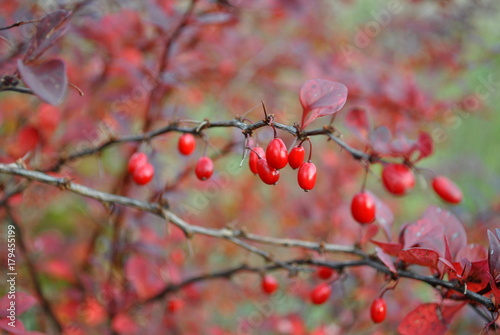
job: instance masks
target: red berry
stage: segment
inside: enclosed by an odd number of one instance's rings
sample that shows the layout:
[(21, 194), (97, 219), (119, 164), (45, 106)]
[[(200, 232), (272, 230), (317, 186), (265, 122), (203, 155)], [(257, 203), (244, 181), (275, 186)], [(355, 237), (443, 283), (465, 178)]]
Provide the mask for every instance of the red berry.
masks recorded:
[(265, 152), (263, 148), (259, 147), (254, 147), (250, 152), (249, 161), (249, 165), (250, 169), (254, 174), (258, 174), (257, 165), (260, 156), (261, 159), (265, 159)]
[(300, 146), (295, 146), (290, 152), (289, 156), (288, 157), (290, 167), (295, 170), (296, 169), (300, 167), (304, 161), (305, 157), (305, 150), (303, 146), (299, 145)]
[(436, 176), (432, 181), (432, 186), (434, 190), (443, 200), (453, 204), (457, 204), (461, 202), (463, 198), (462, 193), (460, 189), (456, 184), (446, 177), (442, 176)]
[(262, 284), (261, 282), (262, 288), (262, 289), (265, 293), (270, 294), (274, 293), (278, 288), (279, 285), (278, 282), (275, 277), (274, 277), (270, 275), (265, 275), (262, 279)]
[(387, 311), (385, 300), (382, 298), (378, 298), (373, 301), (373, 302), (371, 306), (371, 317), (373, 321), (373, 322), (378, 323), (383, 322), (385, 319)]
[(279, 138), (275, 138), (270, 141), (267, 147), (266, 152), (266, 159), (270, 166), (278, 170), (283, 168), (287, 165), (288, 161), (288, 152), (286, 147), (283, 141)]
[(192, 134), (188, 133), (184, 133), (184, 134), (180, 136), (178, 143), (178, 149), (181, 154), (185, 155), (189, 155), (194, 151), (196, 147), (196, 143), (195, 138)]
[(214, 165), (212, 160), (208, 157), (204, 156), (199, 159), (195, 168), (195, 173), (198, 179), (202, 180), (203, 181), (209, 179), (213, 173), (214, 169)]
[(269, 185), (273, 185), (277, 183), (280, 177), (280, 172), (274, 168), (270, 166), (269, 165), (266, 159), (259, 159), (257, 163), (257, 168), (259, 177), (260, 177), (263, 182)]
[(141, 152), (135, 152), (130, 158), (128, 164), (128, 172), (131, 173), (139, 167), (146, 164), (148, 161), (147, 155)]
[(137, 167), (132, 173), (132, 177), (135, 183), (139, 185), (144, 185), (150, 182), (152, 179), (154, 175), (154, 166), (147, 162), (146, 163), (142, 165)]
[(177, 298), (175, 298), (170, 300), (169, 300), (167, 304), (167, 308), (169, 312), (174, 313), (181, 309), (182, 308), (184, 304), (183, 301)]
[(328, 267), (324, 266), (319, 266), (316, 273), (319, 278), (325, 280), (330, 279), (334, 272), (334, 270)]
[(375, 218), (376, 207), (375, 202), (371, 195), (365, 192), (360, 192), (355, 195), (352, 200), (351, 205), (351, 212), (353, 217), (358, 223), (365, 224), (373, 222)]
[(322, 283), (318, 285), (311, 291), (311, 293), (310, 297), (313, 304), (322, 304), (327, 301), (331, 293), (331, 288), (329, 284), (327, 283)]
[(308, 191), (314, 188), (316, 181), (316, 168), (315, 164), (310, 162), (306, 162), (301, 165), (298, 172), (298, 183), (300, 187), (306, 191)]
[(409, 191), (414, 187), (415, 183), (415, 177), (411, 169), (407, 165), (403, 164), (389, 164), (384, 167), (382, 174), (382, 180), (385, 187), (390, 193), (397, 195), (403, 195)]

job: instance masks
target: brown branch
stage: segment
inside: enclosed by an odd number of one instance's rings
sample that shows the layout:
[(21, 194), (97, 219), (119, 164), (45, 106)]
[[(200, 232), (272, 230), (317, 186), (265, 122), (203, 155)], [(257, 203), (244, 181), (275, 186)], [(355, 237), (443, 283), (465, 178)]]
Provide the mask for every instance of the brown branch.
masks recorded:
[[(275, 261), (273, 265), (268, 266), (269, 269), (282, 268), (289, 270), (291, 268), (283, 265), (304, 264), (327, 266), (338, 269), (355, 266), (369, 266), (390, 276), (395, 275), (385, 265), (378, 261), (371, 259), (358, 249), (352, 247), (298, 240), (275, 238), (246, 233), (242, 231), (225, 228), (221, 229), (208, 228), (189, 224), (177, 216), (171, 211), (157, 204), (98, 191), (79, 184), (74, 183), (63, 178), (56, 178), (37, 171), (28, 170), (15, 164), (0, 164), (0, 173), (18, 176), (58, 187), (106, 203), (118, 204), (135, 208), (146, 211), (161, 217), (175, 225), (185, 232), (187, 237), (191, 237), (196, 234), (226, 239), (266, 258), (271, 256), (242, 241), (246, 240), (258, 243), (270, 244), (282, 247), (297, 247), (312, 250), (321, 250), (327, 252), (338, 252), (354, 254), (363, 257), (363, 259), (336, 263), (307, 259), (279, 263)], [(455, 291), (465, 298), (483, 305), (491, 311), (495, 311), (497, 307), (491, 300), (479, 294), (467, 290), (463, 293), (463, 287), (459, 286), (452, 282), (442, 280), (435, 277), (421, 275), (410, 271), (399, 269), (396, 274), (400, 277), (405, 277), (425, 282), (434, 287), (440, 287)], [(298, 270), (293, 266), (294, 271)]]
[[(190, 133), (198, 135), (206, 129), (217, 128), (227, 128), (231, 127), (241, 129), (243, 134), (249, 134), (258, 129), (269, 126), (266, 121), (260, 121), (250, 124), (244, 123), (237, 118), (229, 121), (208, 122), (200, 130), (198, 126), (192, 127), (185, 127), (179, 126), (178, 122), (174, 122), (164, 127), (137, 135), (126, 136), (119, 138), (112, 138), (98, 146), (89, 148), (61, 157), (56, 164), (50, 167), (39, 170), (46, 172), (57, 171), (66, 163), (88, 156), (96, 154), (112, 146), (125, 143), (132, 143), (136, 142), (149, 141), (155, 137), (171, 132)], [(296, 127), (283, 124), (274, 121), (272, 125), (276, 128), (296, 136), (326, 136), (335, 142), (342, 148), (351, 154), (353, 158), (360, 160), (372, 160), (375, 158), (368, 154), (353, 148), (337, 136), (333, 134), (332, 129), (326, 127), (300, 132)]]

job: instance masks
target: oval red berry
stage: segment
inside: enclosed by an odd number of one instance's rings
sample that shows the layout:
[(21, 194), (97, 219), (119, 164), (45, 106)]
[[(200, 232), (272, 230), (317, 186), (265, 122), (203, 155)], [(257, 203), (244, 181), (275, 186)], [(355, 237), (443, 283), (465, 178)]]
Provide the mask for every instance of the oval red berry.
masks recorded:
[(260, 178), (264, 183), (269, 185), (273, 185), (277, 183), (280, 177), (280, 172), (276, 169), (270, 166), (269, 165), (266, 159), (259, 159), (257, 163), (257, 166), (258, 174)]
[(384, 321), (386, 317), (387, 310), (385, 300), (382, 298), (378, 298), (373, 301), (373, 302), (370, 309), (372, 321), (376, 323), (380, 323)]
[(275, 277), (274, 277), (270, 275), (265, 275), (262, 279), (262, 284), (261, 282), (262, 289), (265, 293), (270, 294), (274, 293), (278, 288), (279, 286), (279, 284)]
[(178, 143), (178, 149), (181, 154), (185, 155), (189, 155), (195, 150), (196, 146), (196, 142), (195, 138), (192, 134), (188, 133), (184, 133), (184, 134), (180, 136)]
[(331, 293), (331, 288), (329, 284), (325, 283), (322, 283), (318, 285), (311, 291), (310, 297), (313, 304), (321, 304), (325, 303), (328, 299)]
[(432, 184), (434, 191), (445, 201), (453, 204), (457, 204), (461, 202), (463, 198), (462, 192), (456, 184), (446, 177), (442, 176), (438, 176), (433, 179)]
[(257, 165), (258, 160), (261, 159), (265, 159), (265, 152), (263, 148), (259, 147), (255, 147), (250, 151), (249, 160), (249, 167), (253, 174), (258, 174)]
[(288, 157), (288, 161), (291, 168), (295, 170), (296, 169), (300, 167), (304, 161), (305, 157), (305, 150), (303, 146), (299, 145), (300, 146), (295, 146), (290, 152), (289, 156)]
[(414, 187), (415, 183), (415, 177), (412, 170), (408, 166), (404, 164), (389, 164), (384, 167), (382, 174), (382, 180), (385, 187), (390, 193), (397, 195), (404, 195)]
[(213, 173), (214, 169), (214, 165), (212, 160), (208, 157), (204, 156), (199, 159), (195, 168), (195, 173), (198, 179), (202, 180), (203, 181), (209, 179)]
[(147, 155), (141, 152), (135, 152), (130, 158), (128, 162), (128, 172), (132, 174), (134, 170), (141, 166), (146, 164), (148, 161)]
[(266, 152), (266, 159), (270, 166), (276, 169), (282, 169), (287, 165), (288, 161), (288, 152), (286, 147), (283, 141), (279, 138), (275, 138), (270, 141), (267, 147)]
[(375, 202), (372, 196), (368, 193), (364, 192), (360, 192), (353, 197), (351, 204), (351, 212), (354, 219), (359, 223), (363, 224), (367, 224), (373, 222), (375, 218), (376, 211), (376, 207)]
[(135, 183), (139, 185), (144, 185), (150, 182), (152, 179), (154, 175), (154, 166), (147, 162), (146, 163), (136, 168), (132, 173), (132, 177)]
[(326, 280), (331, 278), (334, 272), (334, 270), (328, 267), (324, 266), (320, 266), (317, 270), (316, 275), (321, 279)]
[(312, 190), (314, 188), (316, 181), (317, 172), (315, 164), (310, 162), (306, 162), (301, 165), (298, 172), (298, 178), (297, 176), (299, 186), (306, 191)]

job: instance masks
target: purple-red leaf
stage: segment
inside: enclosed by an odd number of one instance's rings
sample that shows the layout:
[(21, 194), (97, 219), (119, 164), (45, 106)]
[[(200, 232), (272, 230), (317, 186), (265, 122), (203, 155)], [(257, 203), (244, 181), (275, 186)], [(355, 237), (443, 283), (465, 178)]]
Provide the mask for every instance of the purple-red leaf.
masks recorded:
[(301, 87), (299, 97), (303, 110), (301, 125), (304, 128), (318, 117), (329, 115), (332, 115), (342, 108), (346, 102), (348, 91), (346, 86), (340, 83), (321, 79), (313, 79), (305, 82)]
[(496, 282), (500, 281), (500, 229), (495, 229), (495, 233), (489, 230), (488, 231), (489, 246), (488, 251), (488, 262), (490, 273), (494, 281)]
[(411, 248), (402, 250), (399, 254), (400, 259), (409, 264), (419, 265), (433, 268), (437, 268), (438, 261), (439, 259), (439, 255), (436, 251), (422, 248)]
[(375, 129), (370, 135), (370, 141), (374, 150), (380, 154), (389, 154), (391, 151), (392, 133), (388, 128), (384, 126), (380, 126)]
[(384, 250), (378, 247), (375, 247), (376, 253), (378, 258), (381, 260), (383, 264), (387, 266), (392, 273), (397, 274), (397, 271), (391, 258)]
[(398, 243), (390, 243), (382, 242), (371, 240), (371, 242), (375, 244), (385, 251), (388, 254), (395, 257), (398, 257), (400, 252), (402, 249), (402, 245)]
[(359, 139), (364, 142), (366, 142), (370, 133), (371, 129), (371, 123), (366, 110), (358, 107), (354, 107), (349, 111), (347, 113), (344, 120), (345, 126)]
[(410, 312), (401, 323), (398, 328), (398, 332), (402, 335), (440, 335), (445, 334), (453, 317), (466, 303), (460, 302), (462, 303), (455, 303), (449, 306), (432, 303), (422, 304)]
[(62, 36), (66, 29), (67, 20), (71, 14), (71, 11), (64, 10), (60, 9), (47, 15), (40, 20), (36, 26), (36, 30), (35, 34), (31, 39), (28, 48), (28, 50), (24, 58), (24, 62), (27, 63), (34, 61), (36, 59), (59, 38)]
[(58, 59), (54, 59), (42, 63), (38, 65), (28, 65), (19, 60), (18, 61), (18, 69), (21, 77), (25, 84), (41, 99), (49, 104), (56, 105), (60, 103), (66, 94), (68, 84), (65, 65), (63, 61)]

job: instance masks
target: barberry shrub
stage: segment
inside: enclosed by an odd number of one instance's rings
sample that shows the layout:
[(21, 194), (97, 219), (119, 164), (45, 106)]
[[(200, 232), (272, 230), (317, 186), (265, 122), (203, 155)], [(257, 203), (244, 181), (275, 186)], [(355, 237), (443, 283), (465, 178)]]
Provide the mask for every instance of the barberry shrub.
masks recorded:
[(457, 1), (326, 1), (149, 0), (140, 2), (119, 1), (41, 2), (4, 1), (0, 8), (0, 215), (2, 219), (0, 269), (9, 280), (0, 286), (0, 330), (9, 334), (374, 334), (397, 333), (401, 334), (494, 333), (498, 328), (500, 292), (500, 224), (498, 218), (498, 113), (491, 112), (497, 89), (496, 43), (494, 15), (500, 4)]

